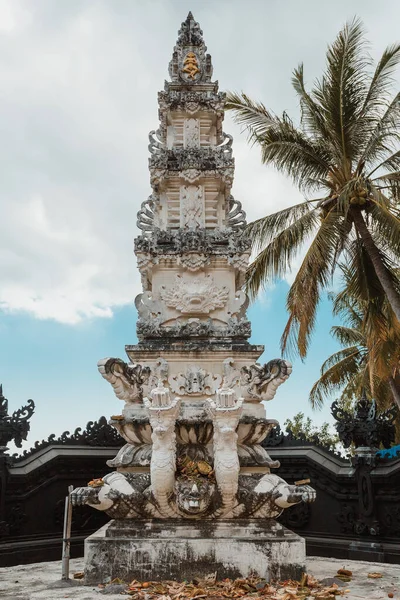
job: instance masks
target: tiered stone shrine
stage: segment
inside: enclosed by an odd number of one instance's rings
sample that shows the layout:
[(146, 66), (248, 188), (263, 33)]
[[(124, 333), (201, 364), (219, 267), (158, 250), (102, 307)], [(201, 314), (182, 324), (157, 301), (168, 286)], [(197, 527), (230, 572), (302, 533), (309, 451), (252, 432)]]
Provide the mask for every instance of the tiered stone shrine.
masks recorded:
[(271, 400), (291, 371), (291, 365), (280, 358), (261, 365), (256, 362), (265, 348), (248, 343), (251, 332), (246, 313), (248, 299), (242, 288), (250, 254), (250, 241), (245, 234), (245, 214), (231, 193), (234, 170), (231, 136), (223, 132), (225, 94), (218, 91), (218, 83), (211, 81), (212, 65), (200, 28), (190, 12), (180, 31), (169, 67), (170, 80), (159, 94), (159, 130), (150, 132), (149, 164), (152, 193), (138, 213), (138, 226), (143, 233), (134, 241), (144, 291), (136, 298), (138, 344), (125, 346), (130, 363), (110, 357), (99, 362), (100, 373), (113, 386), (116, 396), (126, 403), (121, 414), (110, 419), (127, 443), (109, 463), (116, 471), (73, 491), (73, 504), (88, 504), (112, 517), (111, 522), (85, 541), (86, 583), (98, 583), (111, 576), (126, 579), (180, 579), (217, 572), (218, 577), (246, 576), (253, 571), (268, 579), (300, 576), (305, 564), (304, 540), (273, 520), (287, 507), (302, 501), (313, 502), (316, 493), (307, 485), (292, 486), (270, 471), (279, 467), (260, 444), (277, 422), (266, 418), (263, 400)]

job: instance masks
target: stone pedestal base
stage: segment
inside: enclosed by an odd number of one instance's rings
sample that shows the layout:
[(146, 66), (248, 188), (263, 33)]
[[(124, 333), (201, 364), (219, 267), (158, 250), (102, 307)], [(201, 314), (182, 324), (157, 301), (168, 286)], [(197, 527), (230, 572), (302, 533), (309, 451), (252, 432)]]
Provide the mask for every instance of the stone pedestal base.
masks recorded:
[(117, 577), (128, 582), (134, 579), (141, 581), (174, 580), (180, 581), (217, 572), (217, 579), (246, 577), (253, 573), (268, 580), (299, 579), (305, 568), (305, 540), (272, 520), (232, 520), (198, 521), (150, 520), (146, 521), (132, 520), (113, 520), (85, 540), (85, 584), (103, 583)]

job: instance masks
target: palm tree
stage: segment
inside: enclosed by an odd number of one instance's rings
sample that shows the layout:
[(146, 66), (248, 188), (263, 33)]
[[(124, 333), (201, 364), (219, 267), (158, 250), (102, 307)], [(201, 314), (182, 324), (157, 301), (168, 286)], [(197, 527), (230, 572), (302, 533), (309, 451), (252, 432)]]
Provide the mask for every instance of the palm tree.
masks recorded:
[(343, 318), (345, 324), (332, 327), (331, 333), (343, 347), (328, 358), (321, 367), (321, 376), (310, 391), (310, 400), (313, 407), (321, 407), (325, 398), (335, 391), (341, 390), (340, 400), (348, 404), (359, 398), (364, 389), (369, 397), (374, 397), (379, 407), (384, 409), (394, 402), (400, 409), (400, 326), (386, 298), (369, 301), (361, 298), (359, 289), (360, 281), (356, 282), (358, 273), (347, 267), (341, 266), (345, 287), (334, 299), (334, 314)]
[[(365, 48), (363, 28), (357, 19), (345, 26), (328, 49), (326, 71), (310, 92), (306, 90), (302, 64), (294, 71), (292, 82), (300, 101), (301, 123), (297, 128), (285, 112), (281, 118), (268, 111), (264, 104), (251, 100), (246, 94), (228, 93), (227, 108), (234, 112), (234, 119), (247, 128), (250, 141), (260, 146), (263, 163), (272, 165), (290, 177), (306, 197), (312, 193), (318, 196), (248, 224), (248, 232), (257, 255), (247, 271), (247, 290), (252, 299), (271, 277), (281, 277), (291, 266), (293, 259), (305, 244), (310, 244), (287, 298), (289, 318), (282, 337), (282, 350), (297, 348), (302, 358), (306, 355), (322, 290), (328, 285), (339, 261), (362, 261), (366, 255), (396, 316), (400, 322), (400, 286), (394, 270), (400, 254), (400, 225), (399, 214), (400, 178), (400, 94), (390, 97), (393, 71), (400, 59), (400, 44), (387, 47), (374, 71)], [(361, 247), (367, 252), (356, 259)]]

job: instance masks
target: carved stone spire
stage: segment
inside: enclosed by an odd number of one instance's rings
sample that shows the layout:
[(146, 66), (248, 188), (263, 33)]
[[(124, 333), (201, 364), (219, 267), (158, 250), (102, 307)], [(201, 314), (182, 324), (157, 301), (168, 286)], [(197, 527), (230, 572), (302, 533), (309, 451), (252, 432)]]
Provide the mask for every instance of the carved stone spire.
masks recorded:
[(169, 72), (172, 82), (179, 82), (180, 84), (189, 85), (211, 82), (212, 71), (211, 56), (206, 53), (207, 48), (203, 39), (203, 33), (198, 23), (195, 21), (190, 11), (178, 32), (178, 39), (174, 49), (172, 59), (169, 65)]

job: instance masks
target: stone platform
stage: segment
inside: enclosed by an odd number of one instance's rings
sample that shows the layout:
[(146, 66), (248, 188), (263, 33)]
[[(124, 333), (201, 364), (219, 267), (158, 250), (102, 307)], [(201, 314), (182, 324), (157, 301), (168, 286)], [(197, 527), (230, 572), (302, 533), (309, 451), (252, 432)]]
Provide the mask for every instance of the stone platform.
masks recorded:
[(99, 584), (117, 577), (126, 581), (136, 579), (140, 581), (175, 580), (188, 580), (217, 572), (217, 578), (231, 578), (246, 577), (253, 573), (267, 580), (299, 579), (306, 568), (305, 542), (301, 537), (272, 520), (216, 520), (188, 521), (160, 520), (154, 521), (120, 520), (110, 522), (85, 540), (85, 584)]
[[(0, 600), (63, 600), (67, 597), (71, 600), (100, 600), (104, 598), (115, 600), (129, 597), (121, 596), (122, 586), (107, 586), (107, 590), (94, 586), (85, 586), (82, 580), (76, 580), (72, 579), (66, 582), (60, 581), (61, 575), (61, 561), (56, 561), (0, 568)], [(307, 557), (307, 572), (321, 580), (334, 577), (339, 568), (345, 568), (351, 570), (353, 574), (352, 580), (343, 587), (345, 591), (344, 596), (337, 597), (344, 600), (384, 600), (390, 594), (395, 599), (400, 598), (400, 565), (354, 561), (342, 559)], [(74, 573), (83, 571), (83, 558), (71, 560), (70, 568), (71, 578)], [(382, 574), (382, 579), (371, 579), (367, 577), (369, 572), (378, 572)]]

